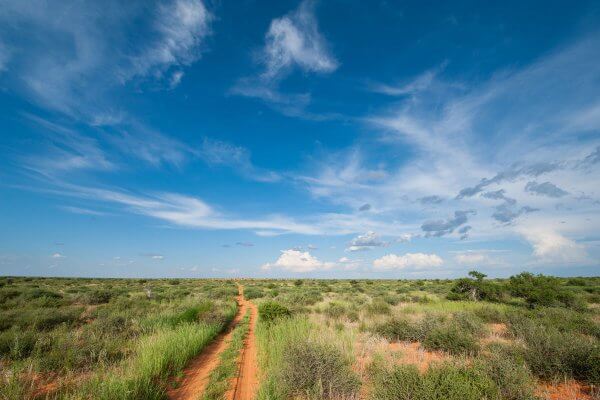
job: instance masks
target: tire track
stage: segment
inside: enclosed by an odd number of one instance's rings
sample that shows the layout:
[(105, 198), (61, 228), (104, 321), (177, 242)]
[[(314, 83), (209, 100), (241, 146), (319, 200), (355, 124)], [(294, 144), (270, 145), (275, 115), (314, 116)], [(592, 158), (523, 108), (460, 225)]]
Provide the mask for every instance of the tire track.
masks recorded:
[(172, 388), (167, 391), (167, 397), (171, 400), (196, 400), (201, 397), (208, 385), (211, 372), (218, 366), (221, 353), (229, 346), (234, 328), (241, 320), (246, 312), (249, 302), (244, 299), (243, 294), (243, 288), (240, 284), (238, 288), (239, 292), (237, 299), (238, 307), (236, 315), (226, 331), (218, 335), (213, 342), (206, 347), (202, 352), (191, 361), (184, 371), (182, 380), (177, 388)]

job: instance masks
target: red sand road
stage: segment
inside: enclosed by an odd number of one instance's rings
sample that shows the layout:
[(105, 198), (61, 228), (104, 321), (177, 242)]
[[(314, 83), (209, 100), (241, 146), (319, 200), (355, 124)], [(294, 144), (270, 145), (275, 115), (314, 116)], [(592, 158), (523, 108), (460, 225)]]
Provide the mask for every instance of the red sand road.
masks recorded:
[(226, 398), (229, 400), (253, 400), (256, 395), (258, 387), (258, 375), (257, 352), (255, 334), (255, 329), (258, 316), (258, 310), (255, 304), (247, 300), (243, 300), (250, 311), (250, 324), (249, 329), (240, 358), (240, 367), (239, 374), (234, 381), (233, 389), (228, 392)]
[(167, 395), (170, 400), (197, 400), (204, 392), (208, 384), (211, 372), (218, 366), (221, 353), (229, 346), (234, 328), (245, 315), (249, 302), (244, 299), (243, 294), (243, 287), (239, 285), (238, 306), (238, 312), (226, 332), (222, 333), (195, 358), (190, 363), (184, 371), (184, 376), (177, 388), (169, 389)]

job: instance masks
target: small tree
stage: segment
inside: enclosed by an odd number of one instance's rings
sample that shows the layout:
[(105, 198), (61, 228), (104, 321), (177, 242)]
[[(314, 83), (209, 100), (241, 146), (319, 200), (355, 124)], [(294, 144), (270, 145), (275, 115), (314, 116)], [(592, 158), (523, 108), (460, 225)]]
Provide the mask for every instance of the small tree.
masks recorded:
[(494, 301), (499, 299), (502, 293), (500, 287), (495, 283), (483, 280), (488, 275), (474, 270), (467, 274), (472, 278), (462, 278), (458, 279), (447, 297), (451, 300), (463, 300), (468, 299), (473, 301), (486, 300)]

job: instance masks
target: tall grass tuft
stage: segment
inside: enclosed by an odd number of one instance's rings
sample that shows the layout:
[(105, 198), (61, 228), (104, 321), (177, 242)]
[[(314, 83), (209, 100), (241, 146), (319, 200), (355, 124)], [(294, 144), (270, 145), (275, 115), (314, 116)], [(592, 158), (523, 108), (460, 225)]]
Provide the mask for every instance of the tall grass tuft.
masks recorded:
[(202, 324), (182, 324), (173, 329), (163, 330), (141, 340), (135, 350), (135, 354), (122, 365), (103, 376), (97, 378), (84, 390), (95, 399), (164, 399), (168, 377), (182, 370), (188, 361), (202, 350), (220, 332), (220, 326), (215, 324), (206, 325)]

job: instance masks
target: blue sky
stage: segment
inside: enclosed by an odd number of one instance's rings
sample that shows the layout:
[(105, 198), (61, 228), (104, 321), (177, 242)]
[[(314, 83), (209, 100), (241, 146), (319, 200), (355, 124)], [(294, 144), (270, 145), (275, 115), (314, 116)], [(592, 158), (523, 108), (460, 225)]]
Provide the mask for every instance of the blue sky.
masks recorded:
[(600, 256), (600, 8), (596, 1), (560, 2), (448, 2), (440, 3), (373, 1), (226, 1), (178, 0), (117, 2), (68, 1), (58, 2), (1, 0), (0, 5), (0, 275), (106, 276), (416, 278), (462, 276), (473, 267), (500, 278), (523, 270), (558, 275), (598, 275)]

